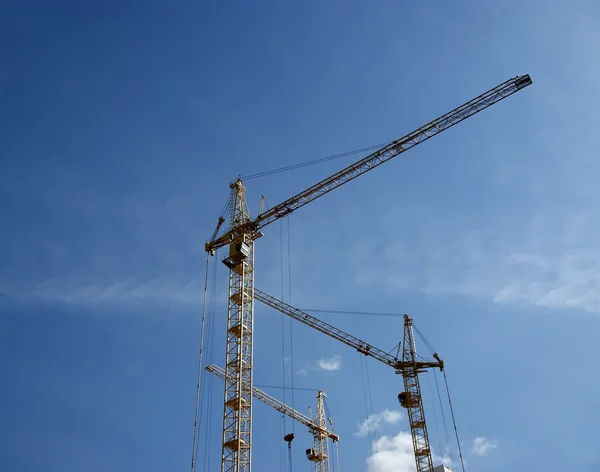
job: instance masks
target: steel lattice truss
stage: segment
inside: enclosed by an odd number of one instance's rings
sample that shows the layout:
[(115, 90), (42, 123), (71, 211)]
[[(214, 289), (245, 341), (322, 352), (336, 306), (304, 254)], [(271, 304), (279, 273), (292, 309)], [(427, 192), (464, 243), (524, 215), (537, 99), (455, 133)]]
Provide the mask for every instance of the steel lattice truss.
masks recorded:
[(315, 418), (315, 422), (320, 426), (320, 431), (315, 431), (314, 438), (314, 452), (315, 456), (313, 460), (315, 463), (315, 472), (329, 472), (328, 444), (327, 435), (322, 431), (327, 429), (326, 418), (324, 408), (324, 401), (325, 393), (319, 390), (317, 397), (317, 406)]
[(413, 334), (412, 321), (407, 315), (405, 317), (403, 347), (402, 352), (402, 359), (403, 363), (402, 372), (405, 390), (408, 395), (407, 409), (413, 444), (417, 472), (432, 472), (433, 466), (427, 429), (418, 376), (419, 368), (419, 364), (416, 359), (416, 351)]
[[(250, 252), (246, 258), (230, 270), (229, 283), (224, 402), (222, 458), (222, 472), (250, 472), (251, 466), (252, 372), (253, 294), (253, 277), (254, 241), (250, 238), (245, 238), (243, 234), (241, 240), (247, 244)], [(230, 217), (233, 228), (242, 225), (250, 219), (243, 186), (237, 182), (232, 186), (233, 198)]]

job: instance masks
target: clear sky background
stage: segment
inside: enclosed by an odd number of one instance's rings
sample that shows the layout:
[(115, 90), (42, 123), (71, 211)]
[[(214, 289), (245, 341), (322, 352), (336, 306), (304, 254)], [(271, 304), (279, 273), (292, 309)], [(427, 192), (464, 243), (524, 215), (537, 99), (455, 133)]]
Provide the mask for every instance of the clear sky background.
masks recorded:
[[(214, 2), (10, 1), (0, 2), (0, 213), (2, 224), (0, 235), (0, 465), (6, 471), (186, 471), (190, 467), (205, 256), (202, 244), (213, 232), (233, 178), (393, 140), (517, 74), (532, 74), (532, 86), (265, 229), (256, 249), (256, 286), (301, 308), (408, 313), (445, 360), (467, 471), (533, 470), (590, 472), (599, 470), (600, 384), (596, 359), (600, 327), (599, 162), (600, 4), (591, 0), (500, 0), (439, 2), (341, 1)], [(324, 389), (340, 442), (340, 459), (343, 472), (409, 472), (414, 468), (406, 418), (397, 401), (402, 379), (372, 360), (362, 370), (358, 353), (256, 304), (255, 383)], [(281, 436), (294, 428), (294, 471), (310, 470), (303, 452), (312, 442), (305, 428), (254, 402), (254, 470), (285, 470), (287, 453)], [(360, 157), (351, 157), (247, 182), (249, 206), (256, 215), (261, 193), (272, 206)], [(204, 376), (198, 471), (219, 470), (223, 382)], [(387, 351), (402, 338), (402, 318), (319, 313), (322, 318)], [(218, 258), (211, 261), (211, 309), (205, 361), (224, 365), (226, 270)], [(431, 373), (422, 382), (434, 453), (456, 461), (456, 447), (446, 448), (446, 434)], [(316, 402), (313, 391), (264, 389), (303, 412)], [(360, 427), (371, 412), (376, 420)], [(376, 449), (380, 461), (367, 462)]]

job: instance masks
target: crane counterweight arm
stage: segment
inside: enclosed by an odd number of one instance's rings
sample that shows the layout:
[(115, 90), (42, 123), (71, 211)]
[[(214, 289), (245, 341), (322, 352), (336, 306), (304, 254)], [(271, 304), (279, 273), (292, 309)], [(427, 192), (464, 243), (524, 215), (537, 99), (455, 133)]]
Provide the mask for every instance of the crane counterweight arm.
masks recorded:
[[(252, 387), (252, 393), (253, 397), (270, 406), (281, 413), (305, 425), (314, 431), (318, 431), (329, 437), (334, 441), (339, 441), (339, 436), (335, 433), (327, 430), (316, 423), (309, 417), (297, 411), (264, 392), (256, 387)], [(210, 373), (224, 380), (225, 378), (225, 371), (221, 368), (213, 364), (212, 364), (204, 368)]]
[(443, 362), (437, 355), (433, 355), (437, 360), (429, 362), (425, 361), (411, 362), (405, 362), (390, 354), (367, 343), (335, 327), (281, 301), (255, 288), (254, 289), (254, 298), (262, 303), (275, 309), (286, 315), (309, 326), (355, 349), (360, 353), (373, 358), (395, 369), (397, 373), (401, 373), (403, 369), (409, 366), (419, 369), (434, 368), (443, 368)]
[[(533, 83), (528, 75), (514, 77), (449, 112), (373, 153), (270, 209), (263, 213), (253, 220), (247, 223), (247, 229), (254, 232), (283, 217), (312, 201), (404, 152), (485, 109)], [(213, 238), (204, 245), (209, 252), (229, 244), (235, 234), (232, 230), (217, 238)]]

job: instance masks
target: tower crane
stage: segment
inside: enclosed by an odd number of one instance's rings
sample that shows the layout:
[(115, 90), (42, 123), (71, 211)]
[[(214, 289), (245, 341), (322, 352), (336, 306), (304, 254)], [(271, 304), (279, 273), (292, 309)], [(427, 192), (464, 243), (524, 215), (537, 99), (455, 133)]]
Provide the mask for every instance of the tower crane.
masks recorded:
[[(317, 405), (315, 418), (313, 419), (297, 411), (252, 385), (252, 396), (283, 414), (303, 424), (308, 427), (314, 439), (314, 446), (306, 451), (306, 455), (309, 460), (315, 463), (315, 472), (329, 472), (328, 438), (331, 438), (333, 442), (339, 441), (339, 437), (335, 432), (328, 430), (325, 417), (324, 406), (324, 399), (326, 395), (322, 390), (318, 390), (317, 397)], [(219, 378), (224, 380), (226, 374), (225, 370), (213, 364), (204, 368), (209, 372)], [(294, 437), (292, 433), (283, 438), (290, 444)]]
[(413, 334), (412, 319), (405, 314), (404, 319), (404, 333), (401, 359), (371, 345), (335, 327), (281, 301), (255, 288), (254, 294), (255, 299), (274, 309), (355, 349), (360, 353), (373, 358), (395, 369), (395, 373), (403, 375), (404, 387), (405, 391), (399, 394), (398, 398), (402, 406), (407, 408), (415, 458), (417, 472), (433, 472), (433, 466), (419, 382), (418, 374), (429, 368), (438, 368), (443, 371), (444, 364), (437, 353), (433, 354), (434, 361), (418, 361)]
[(532, 83), (529, 74), (512, 78), (356, 162), (252, 219), (249, 212), (242, 180), (238, 178), (230, 187), (230, 194), (228, 202), (228, 221), (224, 231), (220, 231), (224, 220), (220, 218), (213, 237), (205, 243), (205, 249), (211, 256), (221, 247), (229, 246), (229, 253), (222, 262), (230, 269), (229, 278), (224, 399), (221, 472), (251, 472), (252, 380), (253, 350), (254, 264), (255, 240), (262, 236), (262, 228), (397, 156), (526, 87)]
[(323, 432), (327, 427), (324, 404), (325, 393), (320, 389), (317, 394), (317, 407), (314, 420), (321, 428), (313, 434), (314, 440), (314, 448), (306, 450), (306, 455), (309, 460), (315, 463), (315, 472), (329, 472), (329, 459), (327, 435)]

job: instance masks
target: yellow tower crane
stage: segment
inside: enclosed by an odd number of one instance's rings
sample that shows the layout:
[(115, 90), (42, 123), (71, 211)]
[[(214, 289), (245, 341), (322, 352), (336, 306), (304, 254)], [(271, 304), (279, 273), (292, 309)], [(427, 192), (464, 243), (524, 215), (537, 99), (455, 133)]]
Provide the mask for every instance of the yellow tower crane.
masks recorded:
[[(327, 429), (324, 406), (324, 399), (326, 395), (322, 390), (318, 390), (316, 414), (314, 418), (309, 417), (297, 411), (252, 385), (252, 396), (283, 414), (307, 426), (313, 436), (314, 442), (314, 446), (306, 451), (306, 455), (309, 460), (315, 464), (315, 472), (329, 472), (328, 437), (335, 443), (339, 441), (339, 435)], [(213, 364), (211, 364), (204, 369), (221, 379), (225, 379), (225, 370)], [(293, 434), (288, 434), (284, 439), (290, 444), (294, 438)]]
[(315, 472), (329, 472), (329, 460), (327, 436), (323, 431), (327, 427), (324, 404), (325, 393), (320, 389), (317, 394), (317, 407), (314, 422), (322, 428), (313, 434), (314, 440), (314, 444), (313, 448), (306, 450), (306, 457), (315, 464)]
[(437, 353), (433, 353), (434, 361), (418, 361), (414, 339), (412, 319), (405, 314), (404, 319), (404, 333), (401, 359), (371, 345), (311, 315), (289, 305), (255, 288), (255, 299), (272, 308), (355, 349), (360, 353), (373, 358), (395, 369), (395, 373), (403, 375), (404, 387), (405, 391), (400, 393), (398, 397), (401, 405), (407, 408), (415, 458), (417, 472), (433, 472), (433, 465), (420, 388), (418, 374), (429, 368), (438, 368), (443, 371), (444, 364)]
[(251, 472), (252, 393), (253, 338), (254, 274), (254, 241), (262, 235), (262, 228), (425, 141), (526, 87), (532, 83), (529, 74), (512, 78), (419, 128), (270, 209), (252, 219), (248, 210), (244, 187), (240, 178), (231, 184), (227, 210), (228, 222), (224, 231), (220, 232), (225, 219), (220, 217), (214, 234), (205, 244), (206, 251), (213, 256), (220, 247), (229, 246), (229, 254), (223, 261), (230, 269), (229, 278), (224, 401), (223, 412), (222, 455), (221, 472)]

